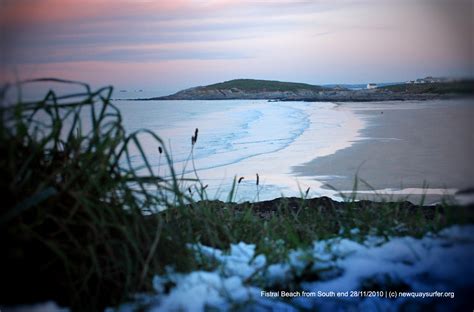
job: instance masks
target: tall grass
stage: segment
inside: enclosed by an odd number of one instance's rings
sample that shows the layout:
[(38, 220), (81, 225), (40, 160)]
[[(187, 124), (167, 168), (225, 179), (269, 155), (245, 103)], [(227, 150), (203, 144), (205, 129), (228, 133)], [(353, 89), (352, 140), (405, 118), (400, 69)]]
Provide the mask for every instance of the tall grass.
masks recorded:
[[(0, 112), (0, 181), (3, 193), (0, 215), (0, 236), (2, 241), (0, 303), (6, 304), (54, 300), (75, 310), (99, 310), (119, 303), (132, 294), (150, 289), (152, 276), (170, 266), (179, 271), (212, 268), (213, 264), (197, 262), (187, 247), (189, 243), (199, 243), (225, 249), (232, 243), (243, 241), (256, 244), (258, 252), (266, 254), (270, 262), (286, 257), (285, 250), (309, 245), (315, 240), (341, 235), (352, 236), (350, 229), (358, 228), (360, 236), (371, 234), (386, 235), (420, 235), (453, 223), (474, 222), (472, 209), (451, 206), (421, 207), (404, 202), (377, 203), (347, 199), (346, 203), (334, 202), (328, 198), (306, 199), (308, 191), (302, 198), (281, 198), (275, 201), (237, 204), (232, 202), (243, 178), (235, 179), (227, 202), (207, 200), (206, 187), (200, 182), (194, 167), (196, 180), (185, 180), (174, 172), (171, 159), (160, 137), (148, 130), (126, 133), (119, 110), (110, 102), (112, 87), (93, 90), (87, 85), (82, 84), (84, 92), (61, 96), (50, 90), (40, 101), (7, 103), (3, 96)], [(159, 166), (166, 166), (167, 170), (159, 171), (148, 161), (139, 139), (143, 134), (153, 138), (159, 154)], [(42, 79), (26, 83), (41, 82), (71, 84), (76, 82), (52, 79)], [(197, 128), (190, 143), (191, 154), (197, 139)], [(201, 200), (196, 202), (189, 195), (194, 189)], [(137, 151), (141, 161), (133, 161), (132, 154)], [(256, 193), (258, 198), (260, 178), (257, 174)], [(170, 172), (163, 177), (157, 172)], [(84, 116), (91, 122), (86, 124)]]
[[(182, 206), (185, 199), (172, 168), (170, 178), (157, 177), (143, 152), (138, 136), (145, 134), (154, 138), (169, 163), (170, 159), (159, 137), (147, 130), (127, 134), (123, 127), (120, 112), (110, 101), (112, 86), (93, 91), (84, 84), (84, 92), (61, 96), (50, 90), (41, 101), (10, 103), (2, 103), (0, 123), (0, 170), (3, 193), (0, 218), (0, 229), (4, 247), (1, 267), (1, 301), (43, 300), (51, 296), (61, 303), (84, 309), (93, 309), (118, 302), (128, 294), (146, 288), (147, 278), (161, 268), (161, 256), (156, 256), (163, 229), (163, 218), (156, 214), (156, 207), (171, 207)], [(139, 150), (145, 168), (134, 167), (130, 151), (132, 147)], [(71, 84), (76, 82), (52, 79), (41, 79), (25, 83), (41, 82)], [(89, 130), (82, 119), (86, 113), (92, 122)], [(146, 174), (137, 174), (144, 169)]]

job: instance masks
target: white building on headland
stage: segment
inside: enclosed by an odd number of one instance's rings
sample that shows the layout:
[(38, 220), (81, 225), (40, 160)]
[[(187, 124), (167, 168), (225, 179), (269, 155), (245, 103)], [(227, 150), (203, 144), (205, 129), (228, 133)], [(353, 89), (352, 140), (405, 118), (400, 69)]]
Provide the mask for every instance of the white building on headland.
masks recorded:
[(367, 89), (373, 89), (377, 88), (377, 84), (375, 83), (368, 83), (367, 85)]

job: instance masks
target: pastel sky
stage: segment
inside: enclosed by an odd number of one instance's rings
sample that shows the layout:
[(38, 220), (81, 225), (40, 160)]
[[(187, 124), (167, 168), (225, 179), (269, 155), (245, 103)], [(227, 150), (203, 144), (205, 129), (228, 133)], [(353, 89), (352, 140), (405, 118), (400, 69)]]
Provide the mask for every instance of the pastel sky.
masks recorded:
[(309, 0), (167, 0), (157, 1), (133, 0), (0, 0), (1, 81), (50, 76), (86, 81), (96, 85), (115, 85), (118, 89), (137, 88), (155, 91), (157, 95), (171, 93), (184, 88), (238, 78), (253, 78), (305, 82), (315, 84), (340, 83), (357, 83), (399, 81), (427, 76), (474, 76), (473, 0)]

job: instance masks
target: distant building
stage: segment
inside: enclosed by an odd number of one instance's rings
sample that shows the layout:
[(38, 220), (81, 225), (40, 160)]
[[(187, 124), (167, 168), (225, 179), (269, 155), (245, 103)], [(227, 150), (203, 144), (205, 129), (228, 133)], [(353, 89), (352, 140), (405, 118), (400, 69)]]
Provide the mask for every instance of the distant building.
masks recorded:
[(428, 76), (424, 78), (425, 82), (428, 83), (434, 83), (438, 81), (434, 78), (430, 76)]
[(375, 83), (368, 83), (367, 85), (367, 89), (373, 89), (377, 88), (377, 84)]
[(436, 77), (428, 76), (424, 78), (419, 78), (415, 80), (412, 83), (410, 80), (410, 83), (420, 84), (433, 83), (439, 83), (448, 82), (449, 80), (449, 79), (441, 77)]

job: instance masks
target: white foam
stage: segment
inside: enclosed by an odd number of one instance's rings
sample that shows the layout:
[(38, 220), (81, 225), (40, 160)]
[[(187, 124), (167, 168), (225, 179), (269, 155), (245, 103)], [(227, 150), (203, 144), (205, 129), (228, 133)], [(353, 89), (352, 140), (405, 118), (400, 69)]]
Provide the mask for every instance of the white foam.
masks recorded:
[[(285, 103), (280, 105), (302, 108), (309, 119), (309, 126), (291, 143), (278, 151), (257, 155), (220, 168), (199, 171), (199, 177), (205, 181), (220, 181), (223, 186), (221, 190), (224, 195), (231, 183), (224, 181), (223, 176), (229, 181), (232, 176), (242, 176), (246, 178), (240, 187), (237, 197), (238, 201), (270, 199), (283, 195), (288, 196), (300, 196), (308, 187), (312, 189), (310, 196), (323, 195), (337, 197), (337, 193), (330, 190), (322, 189), (322, 183), (311, 177), (298, 177), (293, 173), (291, 167), (308, 162), (318, 157), (330, 155), (341, 149), (348, 147), (356, 141), (358, 132), (364, 127), (363, 121), (350, 111), (338, 111), (336, 105), (329, 103)], [(277, 128), (283, 121), (279, 119), (267, 120), (271, 128)], [(260, 185), (259, 197), (256, 196), (255, 176), (257, 172), (260, 176)]]

